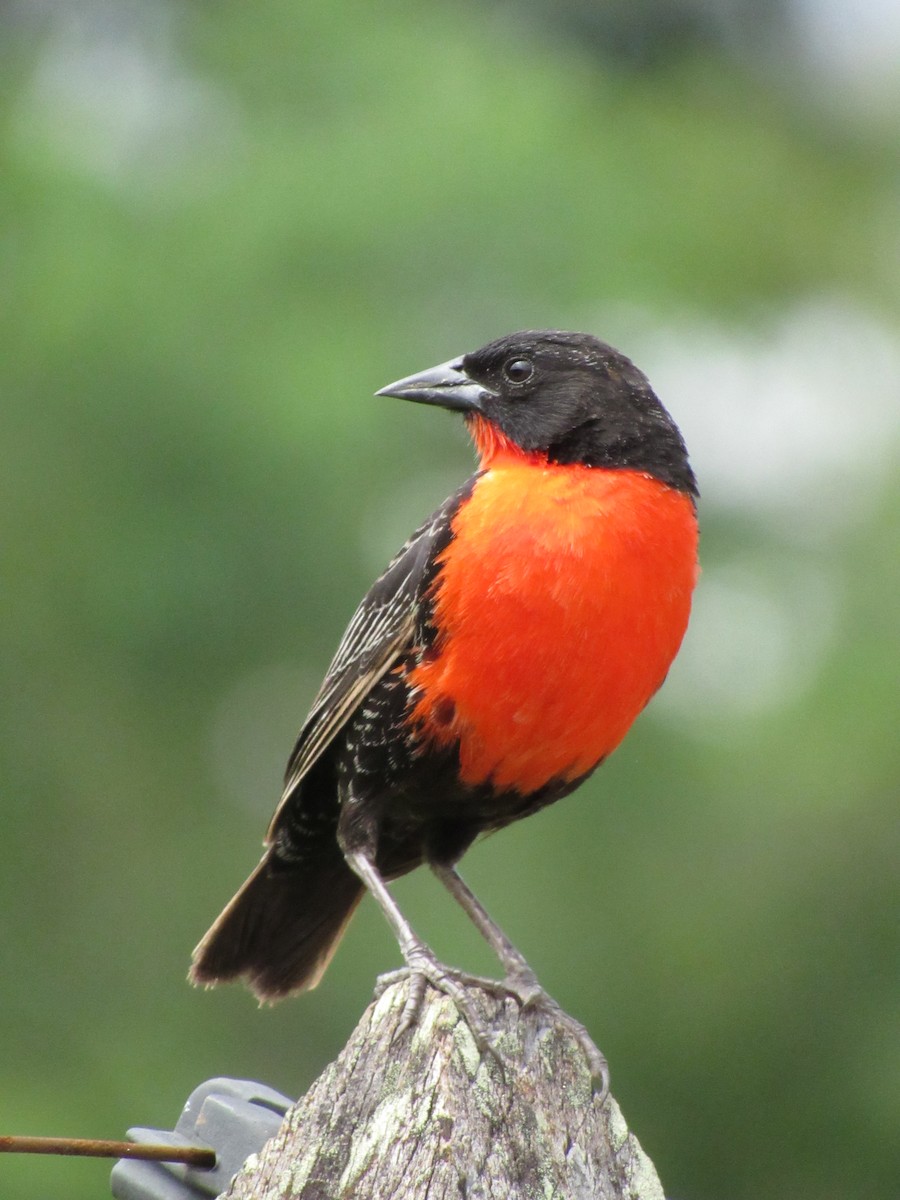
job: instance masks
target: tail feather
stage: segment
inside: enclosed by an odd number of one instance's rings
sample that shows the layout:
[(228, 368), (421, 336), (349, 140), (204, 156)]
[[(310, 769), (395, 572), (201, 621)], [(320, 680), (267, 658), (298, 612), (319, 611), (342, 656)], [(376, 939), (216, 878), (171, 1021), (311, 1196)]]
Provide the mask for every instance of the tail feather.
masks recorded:
[(293, 868), (274, 864), (272, 851), (268, 851), (194, 951), (189, 978), (195, 984), (208, 986), (242, 977), (261, 1001), (272, 1001), (316, 986), (329, 963), (363, 893), (363, 887), (339, 854)]

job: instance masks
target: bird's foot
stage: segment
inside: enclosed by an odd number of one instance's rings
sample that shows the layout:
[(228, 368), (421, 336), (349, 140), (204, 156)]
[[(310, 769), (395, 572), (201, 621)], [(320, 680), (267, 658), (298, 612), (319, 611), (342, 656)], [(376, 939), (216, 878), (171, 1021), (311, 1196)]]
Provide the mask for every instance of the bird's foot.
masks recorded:
[(540, 1012), (553, 1024), (564, 1029), (573, 1039), (584, 1054), (588, 1064), (594, 1089), (599, 1095), (601, 1102), (605, 1100), (609, 1092), (610, 1074), (607, 1059), (593, 1041), (584, 1025), (564, 1011), (561, 1007), (543, 988), (532, 971), (526, 967), (509, 974), (504, 981), (504, 988), (519, 1000), (522, 1008)]
[(522, 965), (508, 971), (502, 983), (504, 990), (514, 996), (522, 1008), (538, 1005), (542, 999), (550, 1000), (549, 996), (540, 985), (534, 972), (523, 961)]
[(413, 1027), (419, 1018), (426, 988), (430, 984), (451, 999), (468, 1026), (481, 1054), (490, 1054), (503, 1069), (502, 1059), (485, 1023), (473, 1006), (466, 989), (472, 987), (482, 989), (501, 999), (512, 996), (522, 1008), (542, 1014), (548, 1023), (566, 1031), (579, 1047), (587, 1060), (594, 1090), (603, 1102), (609, 1093), (610, 1073), (606, 1057), (593, 1041), (584, 1025), (568, 1014), (543, 988), (530, 968), (518, 966), (501, 981), (469, 974), (440, 963), (426, 947), (408, 954), (407, 966), (378, 977), (375, 994), (378, 999), (390, 985), (408, 980), (409, 988), (398, 1028), (400, 1034)]
[(473, 1005), (466, 989), (470, 987), (482, 988), (494, 992), (507, 990), (495, 981), (472, 975), (447, 966), (436, 959), (426, 947), (417, 947), (407, 955), (407, 966), (377, 977), (375, 997), (380, 997), (389, 986), (404, 980), (408, 981), (409, 989), (397, 1031), (402, 1034), (414, 1026), (419, 1018), (427, 985), (431, 984), (437, 990), (450, 998), (469, 1028), (475, 1042), (482, 1054), (490, 1054), (502, 1068), (502, 1062), (492, 1037), (483, 1019)]

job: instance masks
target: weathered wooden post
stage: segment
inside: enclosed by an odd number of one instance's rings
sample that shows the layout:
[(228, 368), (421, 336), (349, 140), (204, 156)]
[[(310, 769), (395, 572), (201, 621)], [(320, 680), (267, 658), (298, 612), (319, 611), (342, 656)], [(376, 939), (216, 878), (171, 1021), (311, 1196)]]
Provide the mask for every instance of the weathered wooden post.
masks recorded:
[(665, 1196), (653, 1166), (628, 1128), (613, 1098), (603, 1101), (594, 1093), (584, 1056), (567, 1032), (509, 998), (470, 985), (469, 996), (496, 1035), (500, 1060), (480, 1053), (467, 1026), (450, 1000), (429, 987), (417, 1026), (399, 1033), (408, 984), (398, 981), (369, 1006), (342, 1053), (288, 1113), (277, 1135), (244, 1165), (226, 1194), (229, 1200), (663, 1200)]

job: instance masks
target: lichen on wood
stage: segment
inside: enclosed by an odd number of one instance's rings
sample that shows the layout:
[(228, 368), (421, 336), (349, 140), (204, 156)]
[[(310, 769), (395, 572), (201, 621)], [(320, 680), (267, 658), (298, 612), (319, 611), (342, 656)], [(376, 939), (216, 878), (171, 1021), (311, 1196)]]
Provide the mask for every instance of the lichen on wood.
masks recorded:
[(510, 997), (469, 985), (470, 999), (496, 1037), (497, 1056), (482, 1053), (451, 1000), (428, 987), (417, 1024), (407, 1031), (401, 1028), (408, 983), (392, 983), (368, 1008), (343, 1051), (287, 1115), (278, 1135), (244, 1165), (226, 1195), (229, 1200), (604, 1200), (665, 1200), (654, 1167), (628, 1129), (613, 1098), (602, 1101), (594, 1090), (582, 1052), (565, 1031)]

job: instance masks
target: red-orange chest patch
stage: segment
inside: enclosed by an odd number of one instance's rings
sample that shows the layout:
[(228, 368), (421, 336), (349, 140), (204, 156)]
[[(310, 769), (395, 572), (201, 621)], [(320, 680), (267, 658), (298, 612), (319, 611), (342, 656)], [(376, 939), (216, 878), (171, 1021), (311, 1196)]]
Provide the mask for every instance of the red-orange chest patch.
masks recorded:
[(461, 780), (531, 793), (554, 779), (575, 780), (618, 746), (636, 716), (661, 684), (685, 633), (696, 574), (697, 524), (690, 498), (638, 472), (543, 464), (509, 458), (494, 462), (452, 519), (454, 537), (443, 555), (434, 590), (434, 622), (439, 634), (433, 653), (409, 672), (409, 682), (417, 691), (413, 714), (424, 738), (443, 745), (459, 739)]

